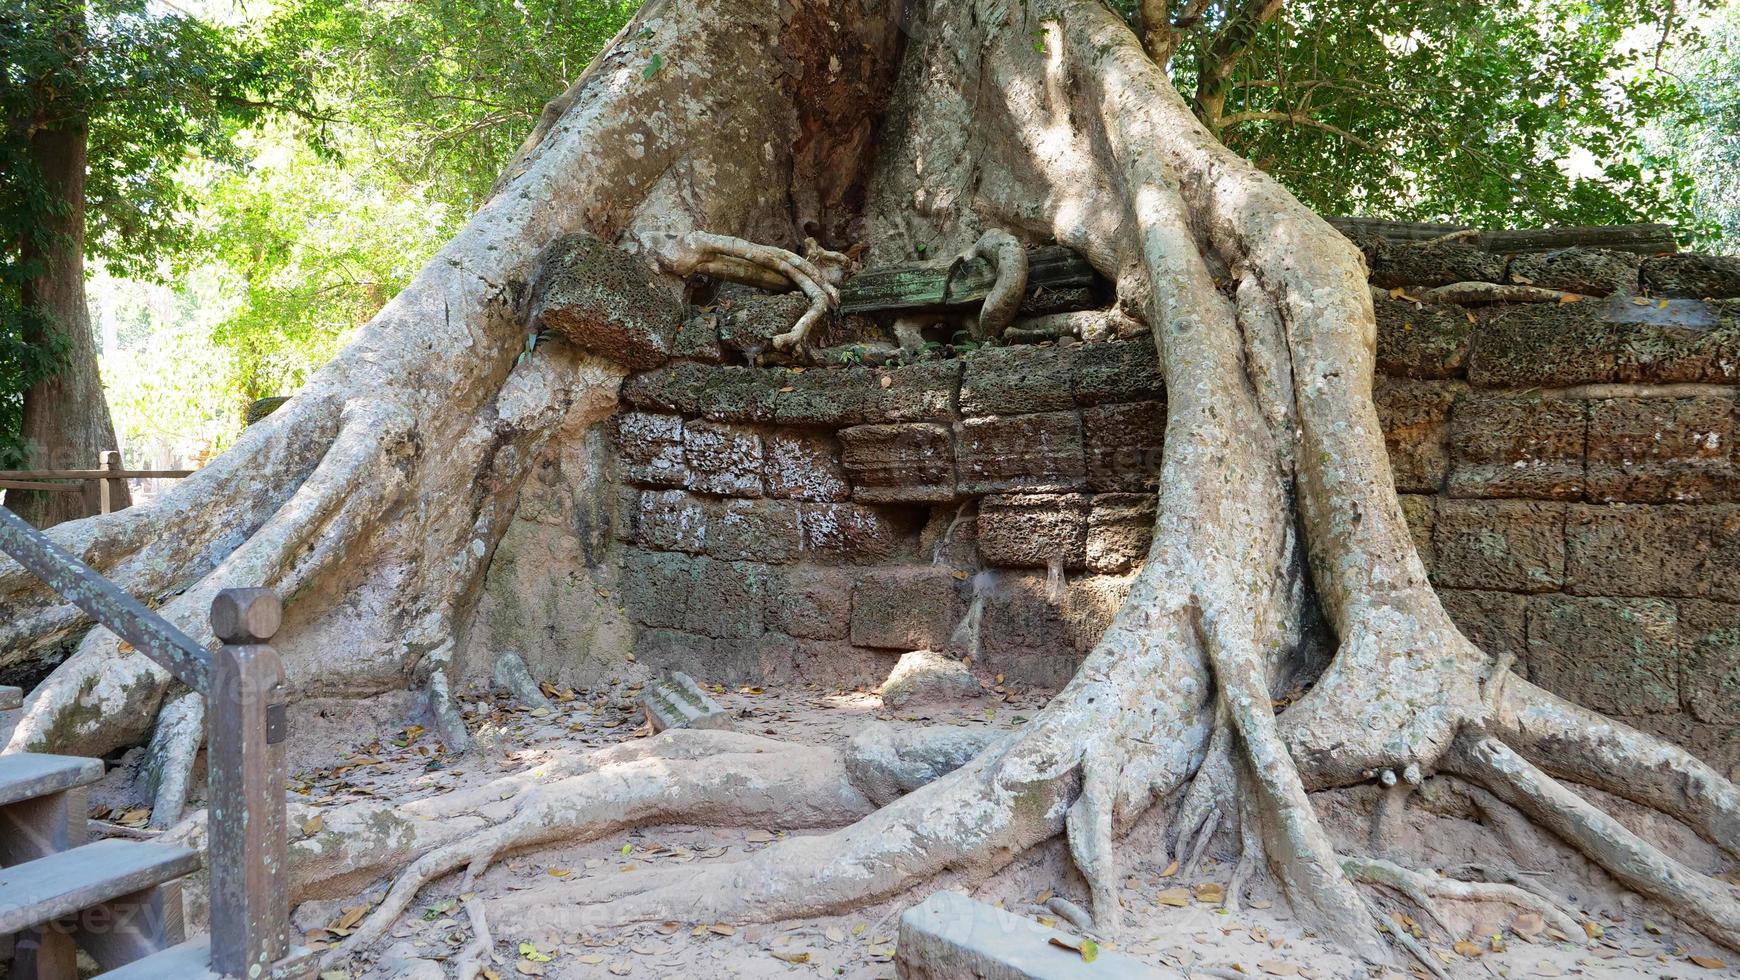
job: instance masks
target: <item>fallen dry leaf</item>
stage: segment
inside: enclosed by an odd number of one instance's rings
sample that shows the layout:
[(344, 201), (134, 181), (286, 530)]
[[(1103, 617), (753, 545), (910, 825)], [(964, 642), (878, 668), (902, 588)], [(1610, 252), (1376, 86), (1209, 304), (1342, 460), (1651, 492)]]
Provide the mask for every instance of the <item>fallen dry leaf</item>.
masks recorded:
[(808, 952), (782, 952), (776, 951), (771, 954), (777, 959), (790, 963), (797, 964), (803, 964), (810, 962), (811, 954)]
[(1299, 969), (1295, 964), (1279, 961), (1262, 961), (1257, 965), (1266, 973), (1276, 976), (1293, 976), (1298, 974)]
[(1512, 929), (1519, 935), (1525, 937), (1532, 937), (1545, 931), (1546, 927), (1543, 917), (1536, 913), (1524, 913), (1517, 916), (1512, 925)]
[(1184, 887), (1173, 887), (1160, 892), (1155, 896), (1158, 904), (1174, 907), (1187, 907), (1190, 903), (1190, 894)]
[(1717, 970), (1727, 968), (1727, 963), (1720, 959), (1712, 957), (1700, 955), (1691, 955), (1687, 959), (1694, 964), (1706, 969)]
[(734, 935), (736, 931), (735, 927), (729, 924), (720, 923), (716, 923), (708, 926), (708, 931), (721, 936), (730, 936)]

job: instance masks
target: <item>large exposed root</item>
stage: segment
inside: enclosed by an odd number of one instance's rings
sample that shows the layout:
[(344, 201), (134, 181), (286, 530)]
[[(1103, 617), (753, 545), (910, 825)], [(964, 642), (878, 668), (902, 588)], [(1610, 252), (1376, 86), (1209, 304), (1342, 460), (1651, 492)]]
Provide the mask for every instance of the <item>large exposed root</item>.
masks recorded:
[(1522, 911), (1540, 915), (1547, 924), (1579, 942), (1584, 940), (1584, 930), (1572, 914), (1538, 894), (1507, 883), (1469, 882), (1428, 875), (1382, 859), (1350, 857), (1343, 859), (1343, 868), (1355, 880), (1392, 889), (1404, 895), (1429, 916), (1453, 939), (1459, 937), (1459, 931), (1440, 906), (1439, 901), (1501, 903)]
[(1740, 950), (1740, 902), (1726, 885), (1689, 869), (1628, 830), (1622, 824), (1540, 770), (1498, 740), (1470, 734), (1459, 740), (1456, 751), (1444, 761), (1450, 770), (1478, 782), (1494, 794), (1548, 828), (1630, 888), (1663, 902), (1684, 920), (1711, 939)]

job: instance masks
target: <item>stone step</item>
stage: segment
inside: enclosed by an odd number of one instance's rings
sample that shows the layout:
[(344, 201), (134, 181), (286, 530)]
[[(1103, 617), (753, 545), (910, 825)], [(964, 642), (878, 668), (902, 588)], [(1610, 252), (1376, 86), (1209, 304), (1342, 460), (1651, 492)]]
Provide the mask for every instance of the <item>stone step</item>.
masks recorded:
[(655, 733), (671, 728), (722, 729), (730, 727), (730, 718), (725, 709), (712, 699), (698, 683), (682, 672), (672, 672), (668, 677), (646, 688), (642, 699), (649, 723)]
[(76, 757), (31, 753), (19, 753), (0, 756), (0, 807), (46, 796), (93, 783), (102, 777), (105, 768), (99, 760)]
[(201, 859), (196, 852), (180, 847), (125, 840), (104, 840), (0, 870), (0, 934), (17, 932), (172, 881), (197, 870)]
[[(968, 976), (980, 980), (1075, 980), (1081, 978), (1108, 980), (1184, 980), (1184, 973), (1152, 966), (1126, 955), (1101, 949), (1089, 964), (1078, 951), (1083, 938), (1057, 930), (954, 892), (941, 891), (906, 911), (900, 918), (896, 965), (901, 980), (952, 980)], [(1052, 943), (1054, 937), (1069, 948)]]
[(201, 936), (140, 959), (114, 970), (96, 975), (101, 980), (204, 980), (220, 976), (210, 969), (210, 936)]

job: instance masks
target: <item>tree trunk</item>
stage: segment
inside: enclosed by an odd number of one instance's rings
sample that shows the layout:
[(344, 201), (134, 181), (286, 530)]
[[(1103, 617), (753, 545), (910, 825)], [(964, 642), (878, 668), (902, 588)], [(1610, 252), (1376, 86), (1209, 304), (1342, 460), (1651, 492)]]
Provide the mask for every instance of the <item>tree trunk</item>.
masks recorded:
[[(53, 203), (51, 224), (39, 239), (25, 237), (21, 257), (25, 264), (40, 263), (41, 272), (23, 284), (22, 306), (47, 315), (46, 329), (60, 332), (66, 343), (66, 361), (60, 369), (25, 391), (21, 431), (30, 452), (29, 467), (41, 469), (96, 468), (102, 451), (119, 449), (99, 373), (96, 348), (86, 300), (84, 261), (88, 129), (83, 119), (73, 118), (49, 124), (30, 138), (30, 155), (43, 180), (43, 193)], [(7, 491), (4, 504), (28, 521), (42, 528), (95, 513), (94, 493)], [(83, 20), (78, 18), (65, 36), (71, 61), (83, 45)], [(122, 485), (116, 507), (128, 505), (129, 493)], [(42, 345), (47, 339), (40, 334), (24, 337), (27, 343)]]
[[(990, 230), (1067, 246), (1086, 257), (1154, 331), (1169, 405), (1154, 546), (1111, 626), (1067, 687), (1014, 737), (832, 834), (786, 840), (736, 864), (544, 886), (494, 901), (520, 930), (585, 931), (606, 923), (670, 918), (762, 920), (844, 909), (885, 897), (949, 869), (980, 877), (1060, 833), (1092, 890), (1097, 925), (1117, 931), (1121, 833), (1153, 806), (1169, 807), (1168, 847), (1187, 856), (1224, 827), (1242, 849), (1233, 887), (1267, 867), (1309, 927), (1376, 961), (1388, 955), (1358, 882), (1381, 880), (1427, 895), (1439, 886), (1402, 868), (1338, 854), (1308, 794), (1382, 779), (1411, 787), (1444, 771), (1481, 786), (1716, 940), (1740, 948), (1740, 908), (1715, 881), (1626, 831), (1561, 780), (1613, 788), (1740, 856), (1740, 791), (1683, 750), (1546, 695), (1467, 642), (1434, 595), (1401, 514), (1371, 394), (1376, 324), (1362, 258), (1346, 239), (1207, 132), (1126, 26), (1096, 0), (914, 2), (904, 10), (846, 0), (800, 5), (654, 1), (554, 108), (477, 216), (307, 389), (151, 509), (57, 528), (56, 539), (91, 562), (198, 636), (218, 585), (272, 585), (290, 598), (286, 665), (297, 693), (365, 693), (403, 684), (427, 684), (435, 701), (471, 667), (457, 661), (481, 576), (536, 459), (613, 411), (619, 371), (553, 341), (525, 359), (522, 296), (546, 246), (581, 229), (640, 253), (677, 280), (697, 268), (783, 270), (819, 303), (838, 301), (820, 270), (780, 247), (814, 234), (828, 246), (866, 245), (875, 266), (963, 252)], [(32, 698), (10, 748), (60, 747), (98, 753), (141, 740), (167, 679), (97, 630)], [(458, 841), (443, 824), (439, 854), (416, 864), (337, 958), (385, 932), (396, 912), (433, 875), (601, 825), (595, 799), (525, 790)], [(0, 565), (0, 648), (27, 648), (73, 634), (83, 622), (12, 567)], [(703, 736), (659, 769), (688, 802), (660, 818), (727, 820), (744, 801), (692, 797), (707, 775)], [(1311, 692), (1279, 712), (1273, 697), (1306, 681)], [(854, 818), (855, 796), (828, 813)]]

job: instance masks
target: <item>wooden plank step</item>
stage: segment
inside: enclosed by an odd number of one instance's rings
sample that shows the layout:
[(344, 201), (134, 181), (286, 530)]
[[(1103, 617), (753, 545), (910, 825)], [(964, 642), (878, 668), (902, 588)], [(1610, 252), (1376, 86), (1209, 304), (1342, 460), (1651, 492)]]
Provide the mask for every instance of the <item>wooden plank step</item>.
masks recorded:
[(113, 839), (100, 841), (0, 870), (0, 934), (18, 932), (184, 876), (199, 868), (200, 856), (190, 849), (144, 842)]
[(211, 970), (210, 936), (201, 936), (105, 973), (97, 974), (99, 980), (204, 980), (220, 976)]
[(105, 768), (99, 760), (77, 757), (31, 753), (20, 753), (0, 756), (0, 807), (49, 795), (93, 783), (102, 777)]
[[(873, 312), (953, 308), (982, 303), (998, 279), (989, 262), (979, 258), (960, 264), (951, 279), (949, 265), (929, 264), (897, 266), (868, 270), (848, 279), (841, 287), (840, 314)], [(1092, 286), (1096, 280), (1096, 272), (1083, 256), (1063, 246), (1047, 246), (1029, 251), (1028, 289), (1041, 286), (1053, 289)]]

